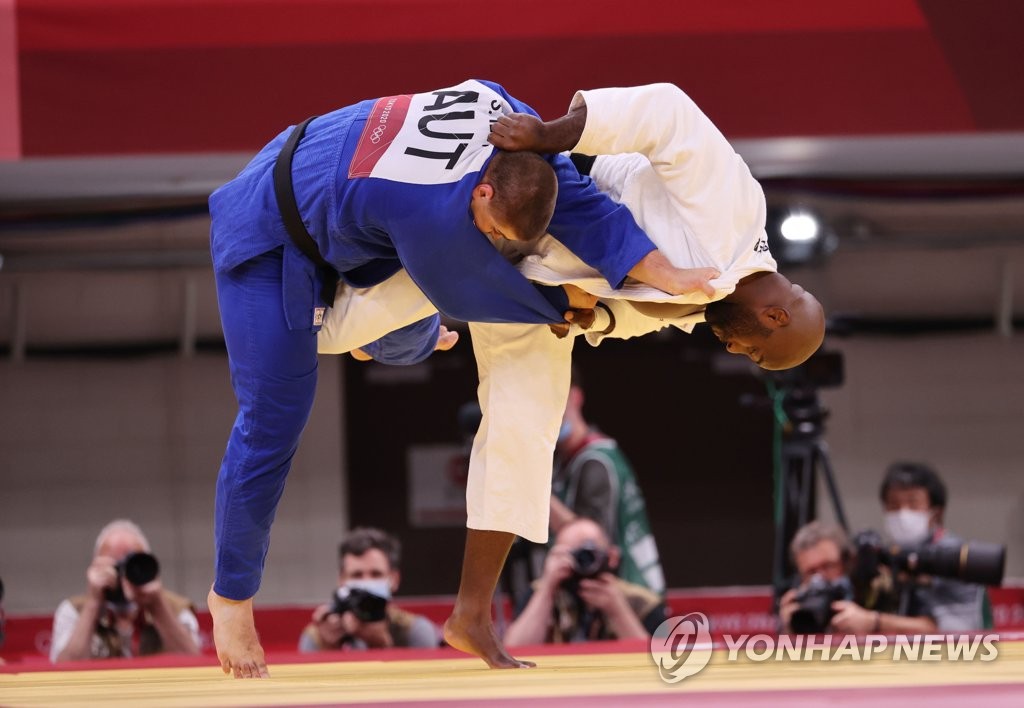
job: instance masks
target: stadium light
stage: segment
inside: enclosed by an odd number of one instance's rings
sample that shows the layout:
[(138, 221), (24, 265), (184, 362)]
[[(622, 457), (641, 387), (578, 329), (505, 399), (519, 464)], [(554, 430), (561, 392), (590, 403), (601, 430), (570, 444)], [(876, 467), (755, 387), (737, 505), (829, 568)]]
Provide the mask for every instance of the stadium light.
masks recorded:
[(821, 232), (818, 220), (811, 214), (804, 212), (794, 212), (784, 218), (780, 226), (780, 233), (785, 240), (795, 242), (808, 242), (817, 240)]

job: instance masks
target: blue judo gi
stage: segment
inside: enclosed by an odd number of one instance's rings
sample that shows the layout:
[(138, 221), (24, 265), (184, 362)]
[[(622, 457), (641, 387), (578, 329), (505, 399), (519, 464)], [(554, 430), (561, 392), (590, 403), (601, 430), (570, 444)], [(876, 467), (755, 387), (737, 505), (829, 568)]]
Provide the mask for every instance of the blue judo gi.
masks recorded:
[[(440, 91), (368, 100), (319, 117), (310, 124), (293, 157), (292, 176), (296, 202), (305, 225), (324, 259), (353, 287), (371, 287), (404, 268), (442, 314), (461, 321), (544, 323), (560, 322), (568, 305), (563, 289), (530, 284), (472, 223), (471, 195), (495, 151), (487, 141), (490, 124), (504, 113), (533, 111), (494, 83), (472, 80)], [(289, 239), (275, 201), (272, 172), (290, 129), (277, 136), (231, 181), (211, 194), (211, 247), (232, 383), (240, 407), (218, 476), (215, 521), (215, 593), (235, 601), (252, 597), (259, 588), (273, 519), (289, 468), (312, 405), (317, 377), (317, 332), (322, 322), (321, 272)], [(604, 196), (562, 156), (550, 156), (560, 190), (549, 231), (617, 288), (635, 264), (655, 248), (626, 209)], [(437, 315), (399, 330), (373, 345), (375, 357), (388, 363), (412, 363), (428, 357), (437, 340)]]

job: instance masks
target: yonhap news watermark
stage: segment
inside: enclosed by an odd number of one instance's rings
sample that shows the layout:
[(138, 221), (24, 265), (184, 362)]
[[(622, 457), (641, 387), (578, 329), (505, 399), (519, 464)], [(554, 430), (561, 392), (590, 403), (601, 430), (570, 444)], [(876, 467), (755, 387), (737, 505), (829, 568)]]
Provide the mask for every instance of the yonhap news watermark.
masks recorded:
[[(998, 634), (968, 634), (869, 636), (833, 634), (814, 635), (724, 634), (716, 661), (735, 662), (829, 662), (844, 661), (865, 662), (874, 660), (898, 662), (992, 662), (999, 656)], [(703, 670), (710, 662), (714, 651), (708, 618), (701, 612), (693, 612), (683, 616), (672, 617), (661, 624), (651, 638), (650, 652), (662, 680), (668, 683), (676, 683)]]

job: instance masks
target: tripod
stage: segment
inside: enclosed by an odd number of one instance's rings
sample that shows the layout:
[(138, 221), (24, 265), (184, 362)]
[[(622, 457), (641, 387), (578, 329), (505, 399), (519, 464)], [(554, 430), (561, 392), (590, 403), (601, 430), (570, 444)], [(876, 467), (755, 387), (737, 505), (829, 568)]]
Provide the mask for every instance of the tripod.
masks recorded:
[(819, 476), (824, 481), (834, 514), (839, 524), (847, 532), (849, 528), (839, 493), (827, 446), (823, 440), (824, 420), (829, 413), (821, 405), (816, 391), (807, 389), (796, 391), (782, 389), (776, 394), (776, 423), (781, 433), (777, 438), (778, 453), (776, 461), (775, 510), (775, 537), (773, 575), (776, 598), (784, 591), (787, 579), (793, 571), (788, 554), (788, 547), (797, 530), (808, 523), (816, 514), (816, 492)]

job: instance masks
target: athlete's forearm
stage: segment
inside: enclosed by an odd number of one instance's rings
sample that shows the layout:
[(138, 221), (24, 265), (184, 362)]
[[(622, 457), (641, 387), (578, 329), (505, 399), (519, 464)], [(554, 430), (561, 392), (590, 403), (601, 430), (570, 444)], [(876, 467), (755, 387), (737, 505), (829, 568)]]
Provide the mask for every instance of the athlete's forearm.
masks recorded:
[(710, 297), (714, 295), (716, 289), (710, 285), (709, 280), (719, 277), (720, 273), (716, 268), (678, 268), (672, 265), (660, 250), (653, 250), (642, 258), (628, 273), (630, 277), (668, 293), (675, 295), (694, 292), (702, 292)]
[(578, 144), (585, 128), (587, 116), (587, 108), (585, 103), (572, 109), (563, 117), (544, 123), (542, 134), (544, 138), (545, 148), (539, 152), (558, 153), (570, 150)]
[(691, 269), (679, 269), (672, 265), (664, 254), (659, 250), (654, 250), (645, 255), (627, 274), (636, 280), (668, 293), (677, 294), (681, 292), (679, 285), (681, 275), (687, 273)]
[(543, 121), (533, 115), (518, 113), (501, 116), (491, 127), (489, 141), (500, 149), (508, 151), (528, 151), (553, 154), (570, 150), (578, 144), (583, 134), (587, 116), (586, 104), (581, 105), (573, 108), (563, 117), (550, 121)]

